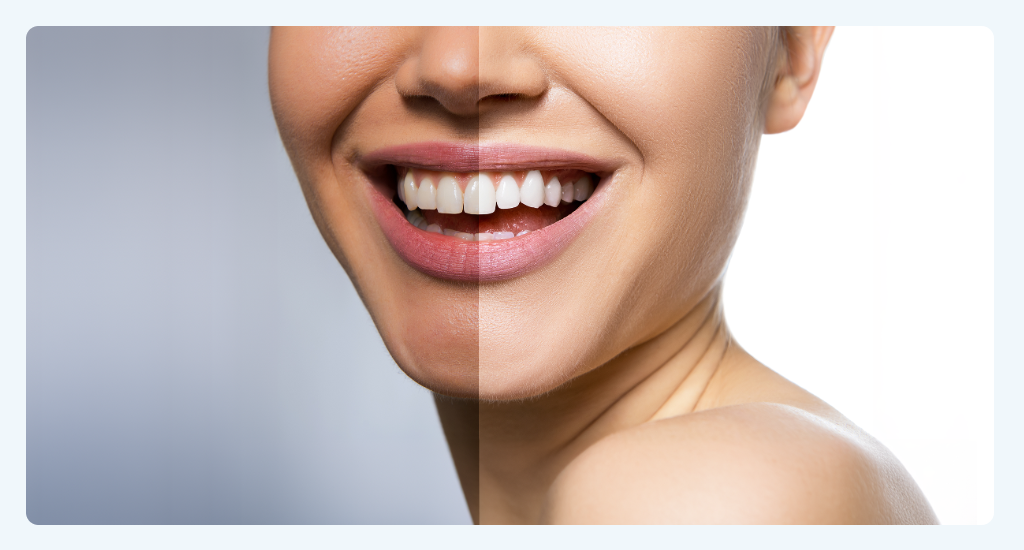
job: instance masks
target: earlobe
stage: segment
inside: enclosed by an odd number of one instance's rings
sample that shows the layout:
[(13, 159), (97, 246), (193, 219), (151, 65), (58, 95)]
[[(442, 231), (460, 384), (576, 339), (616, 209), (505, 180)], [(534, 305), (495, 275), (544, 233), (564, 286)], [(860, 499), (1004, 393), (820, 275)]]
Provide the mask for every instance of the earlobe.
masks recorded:
[(783, 45), (785, 49), (776, 69), (776, 78), (765, 117), (765, 134), (784, 132), (794, 128), (803, 116), (816, 84), (824, 51), (835, 27), (791, 27), (787, 29), (788, 36)]

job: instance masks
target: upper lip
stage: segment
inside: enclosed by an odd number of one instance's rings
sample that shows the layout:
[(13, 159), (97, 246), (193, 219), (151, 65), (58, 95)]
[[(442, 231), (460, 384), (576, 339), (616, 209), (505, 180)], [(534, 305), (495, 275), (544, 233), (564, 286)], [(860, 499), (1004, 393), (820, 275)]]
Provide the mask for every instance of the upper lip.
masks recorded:
[(613, 169), (611, 164), (580, 152), (528, 145), (503, 143), (487, 144), (440, 142), (419, 142), (386, 147), (372, 151), (357, 158), (357, 164), (365, 171), (372, 171), (387, 165), (394, 165), (429, 170), (455, 172), (496, 171), (510, 171), (536, 169), (577, 169), (603, 176)]

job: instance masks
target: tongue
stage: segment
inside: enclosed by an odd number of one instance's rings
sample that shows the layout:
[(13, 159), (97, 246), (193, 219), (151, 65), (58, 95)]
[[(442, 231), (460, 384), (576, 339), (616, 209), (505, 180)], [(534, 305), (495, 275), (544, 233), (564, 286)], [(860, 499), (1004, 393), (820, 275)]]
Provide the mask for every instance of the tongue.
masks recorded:
[(544, 205), (538, 208), (533, 208), (521, 205), (515, 208), (504, 210), (499, 208), (492, 214), (487, 215), (457, 214), (441, 214), (434, 210), (422, 210), (421, 212), (428, 224), (437, 224), (443, 229), (450, 229), (466, 233), (483, 233), (506, 232), (517, 234), (525, 230), (536, 231), (554, 223), (566, 216), (573, 210), (577, 203), (563, 203), (556, 207)]

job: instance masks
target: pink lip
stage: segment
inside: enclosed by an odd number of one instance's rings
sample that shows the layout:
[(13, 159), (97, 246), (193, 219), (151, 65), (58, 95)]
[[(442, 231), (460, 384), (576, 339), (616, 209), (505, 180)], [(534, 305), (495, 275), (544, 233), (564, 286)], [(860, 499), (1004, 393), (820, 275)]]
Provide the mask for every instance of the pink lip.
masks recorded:
[(581, 153), (549, 148), (515, 144), (492, 144), (483, 146), (441, 142), (422, 142), (388, 147), (374, 151), (360, 157), (357, 162), (366, 169), (391, 164), (438, 171), (467, 172), (485, 170), (513, 170), (555, 168), (578, 169), (601, 175), (612, 168), (610, 164)]
[[(418, 271), (434, 277), (465, 282), (493, 282), (519, 277), (548, 263), (566, 248), (601, 207), (605, 195), (603, 185), (571, 215), (547, 227), (520, 237), (499, 241), (471, 242), (420, 230), (409, 223), (399, 208), (376, 186), (369, 187), (372, 208), (389, 243), (403, 260)], [(581, 153), (529, 146), (500, 144), (484, 146), (430, 142), (396, 146), (374, 151), (360, 158), (358, 163), (366, 170), (389, 164), (444, 171), (463, 172), (482, 170), (523, 170), (531, 168), (575, 168), (604, 176), (612, 167)]]

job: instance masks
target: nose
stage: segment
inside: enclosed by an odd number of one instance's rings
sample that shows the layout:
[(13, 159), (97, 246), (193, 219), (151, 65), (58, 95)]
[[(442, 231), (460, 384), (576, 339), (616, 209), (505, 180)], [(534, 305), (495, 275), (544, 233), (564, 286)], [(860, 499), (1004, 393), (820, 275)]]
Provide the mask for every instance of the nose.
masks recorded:
[(481, 27), (447, 27), (427, 29), (421, 36), (418, 50), (403, 62), (396, 75), (396, 88), (404, 98), (429, 98), (454, 115), (462, 117), (478, 116), (484, 111), (497, 107), (510, 101), (535, 99), (543, 95), (548, 86), (547, 76), (538, 62), (524, 47), (523, 41), (513, 29), (500, 29)]

